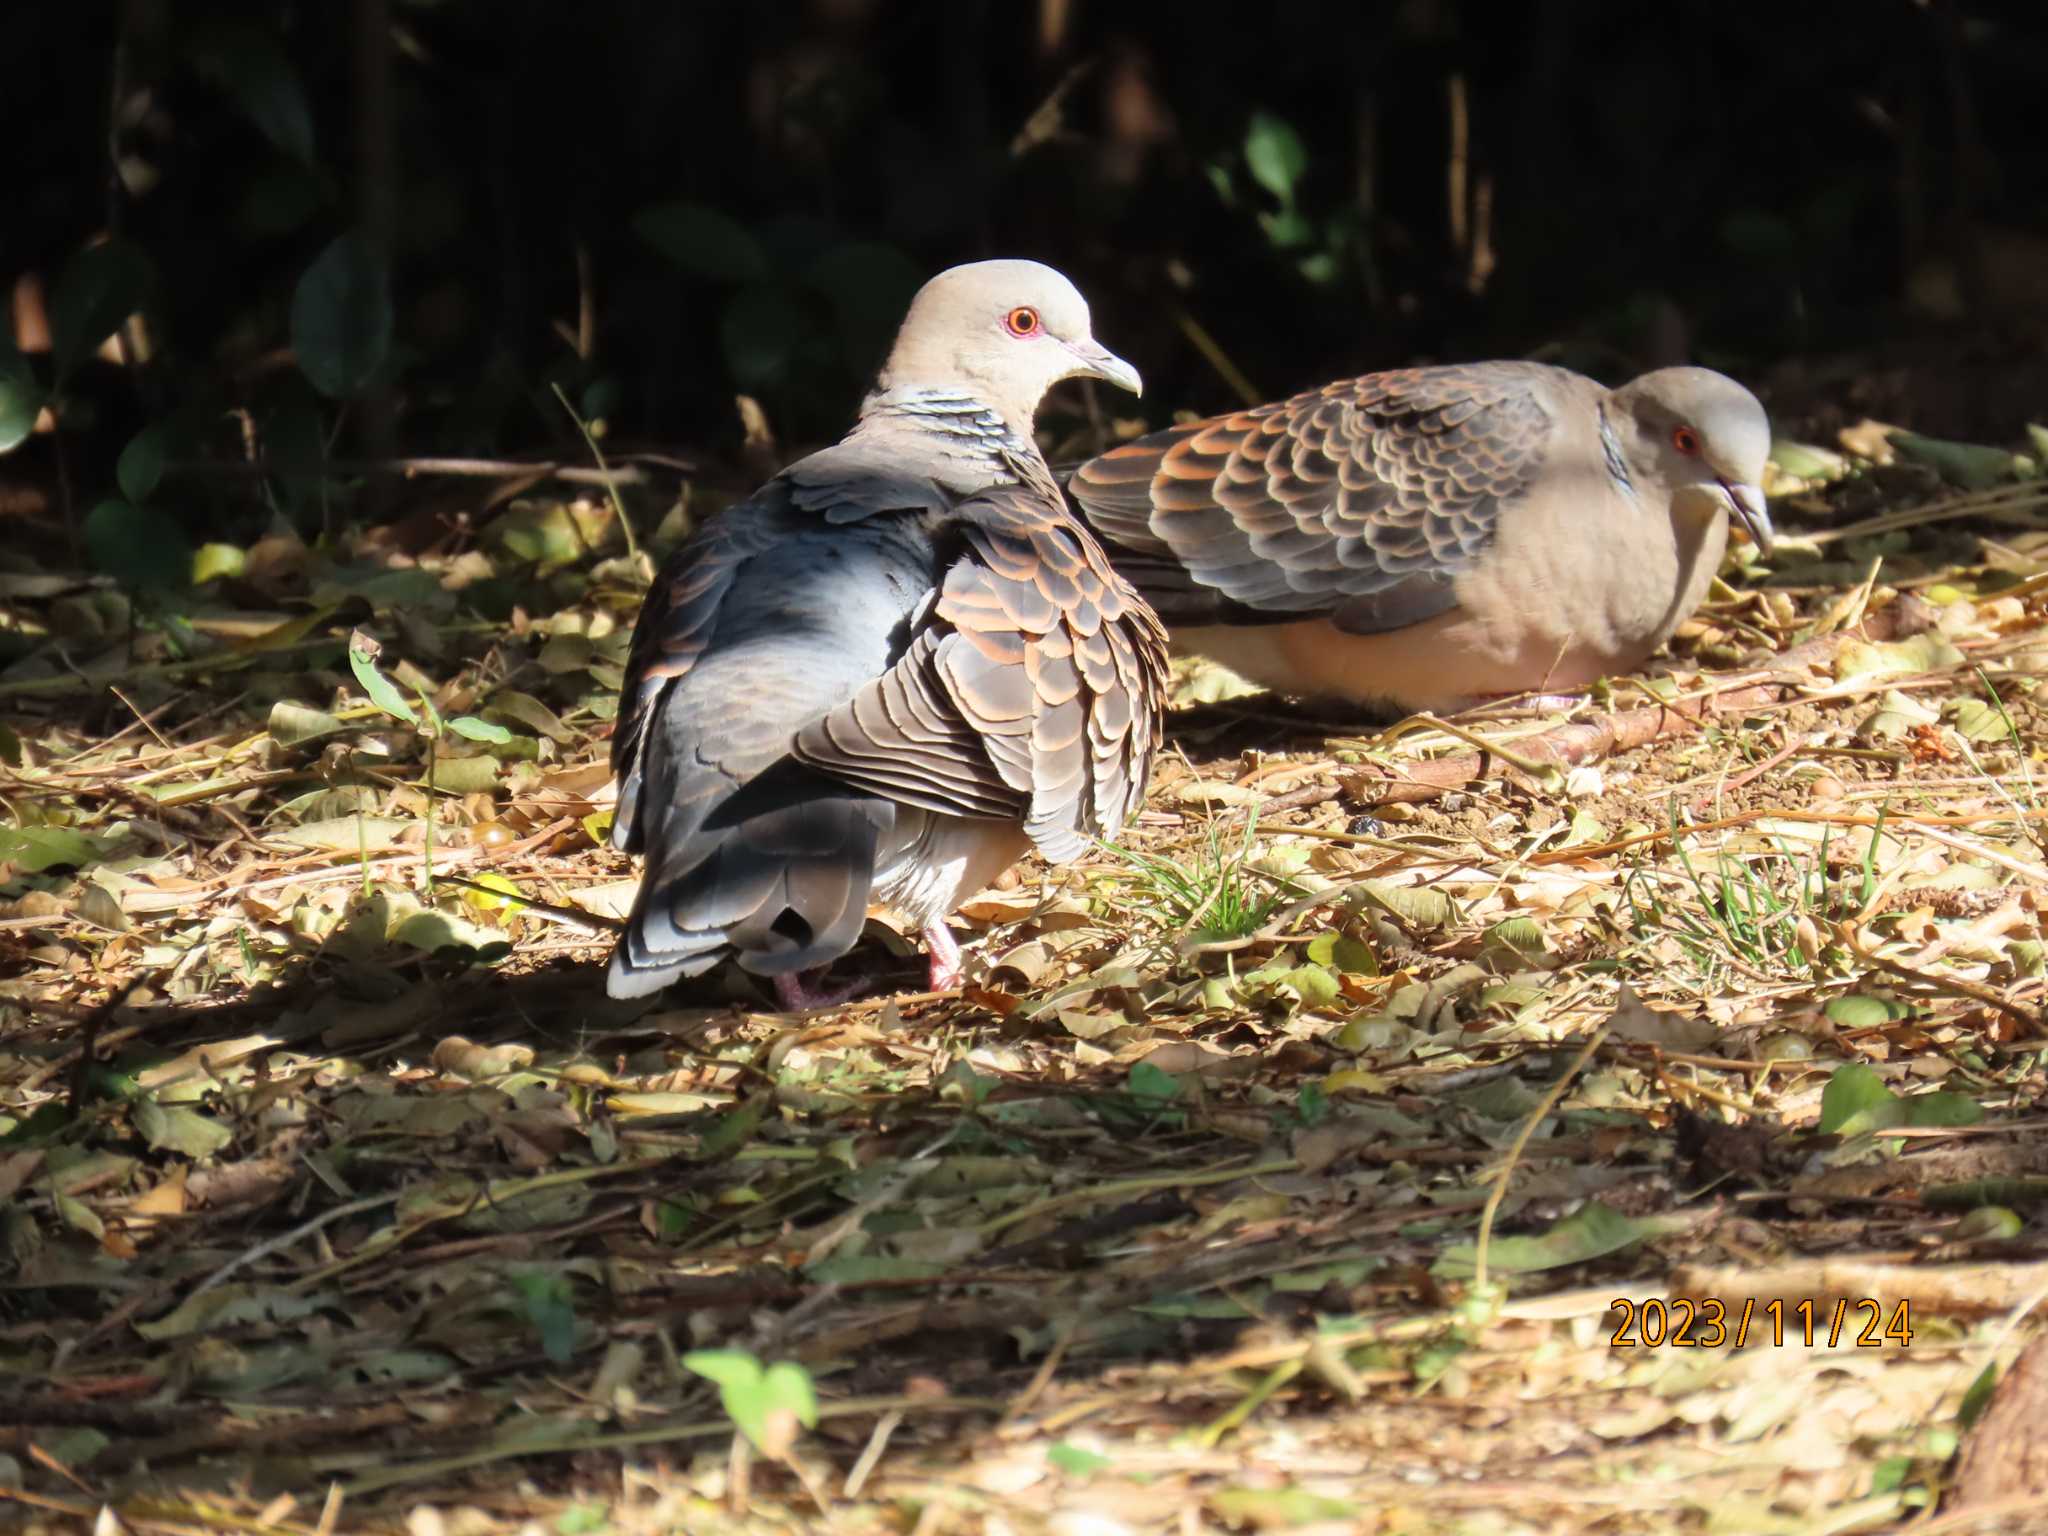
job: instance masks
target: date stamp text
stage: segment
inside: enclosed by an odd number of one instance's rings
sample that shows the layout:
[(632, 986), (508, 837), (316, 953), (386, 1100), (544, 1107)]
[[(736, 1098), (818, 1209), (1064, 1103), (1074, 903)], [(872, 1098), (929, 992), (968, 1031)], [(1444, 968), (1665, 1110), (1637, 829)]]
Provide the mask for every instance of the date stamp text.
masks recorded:
[(1910, 1300), (1902, 1300), (1890, 1308), (1874, 1298), (1787, 1301), (1783, 1299), (1730, 1301), (1709, 1297), (1700, 1299), (1613, 1299), (1608, 1310), (1619, 1314), (1619, 1324), (1609, 1341), (1613, 1348), (1718, 1347), (1731, 1344), (1739, 1350), (1753, 1341), (1779, 1347), (1788, 1346), (1840, 1348), (1845, 1342), (1858, 1348), (1911, 1347)]

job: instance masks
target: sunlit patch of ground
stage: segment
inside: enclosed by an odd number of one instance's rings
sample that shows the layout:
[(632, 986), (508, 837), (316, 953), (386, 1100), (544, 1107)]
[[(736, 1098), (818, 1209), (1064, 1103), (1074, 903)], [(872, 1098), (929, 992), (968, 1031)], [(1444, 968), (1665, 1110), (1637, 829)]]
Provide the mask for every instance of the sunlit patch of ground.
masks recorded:
[(608, 536), (602, 515), (522, 503), (521, 543), (340, 567), (276, 548), (176, 616), (100, 587), (19, 585), (8, 598), (0, 848), (0, 1351), (0, 1502), (55, 1531), (113, 1501), (131, 1529), (758, 1530), (1840, 1531), (1884, 1528), (1967, 1488), (1986, 1531), (2035, 1507), (1997, 1484), (2002, 1407), (1984, 1389), (2040, 1333), (2044, 998), (2043, 517), (2017, 490), (1917, 519), (1869, 506), (1857, 486), (1785, 508), (1821, 532), (1746, 574), (1683, 633), (1668, 678), (1616, 684), (1579, 708), (1402, 728), (1268, 699), (1194, 668), (1144, 817), (1080, 868), (1026, 867), (965, 909), (970, 988), (923, 997), (911, 948), (880, 923), (842, 970), (872, 973), (872, 995), (811, 1017), (775, 1016), (743, 978), (714, 978), (652, 1007), (606, 1000), (598, 967), (633, 870), (603, 845), (608, 723), (642, 564), (581, 554)]

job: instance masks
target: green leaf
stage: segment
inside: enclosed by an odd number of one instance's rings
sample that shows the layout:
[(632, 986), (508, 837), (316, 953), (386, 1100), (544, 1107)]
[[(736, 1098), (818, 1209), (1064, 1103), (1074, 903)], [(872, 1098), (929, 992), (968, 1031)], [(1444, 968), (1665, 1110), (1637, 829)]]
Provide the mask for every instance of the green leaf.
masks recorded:
[(1253, 114), (1245, 139), (1244, 150), (1247, 167), (1255, 181), (1284, 203), (1291, 203), (1296, 185), (1307, 170), (1307, 150), (1300, 136), (1288, 122), (1269, 113)]
[(722, 1388), (747, 1388), (758, 1384), (764, 1374), (760, 1363), (751, 1353), (735, 1350), (704, 1350), (691, 1352), (681, 1362), (685, 1368)]
[(765, 1369), (750, 1353), (733, 1350), (694, 1351), (682, 1358), (682, 1366), (718, 1386), (722, 1406), (737, 1428), (764, 1454), (779, 1457), (786, 1451), (796, 1423), (814, 1429), (819, 1419), (815, 1391), (809, 1373), (798, 1363), (782, 1361)]
[(1821, 1134), (1855, 1135), (1899, 1124), (1904, 1112), (1900, 1103), (1872, 1067), (1860, 1062), (1850, 1062), (1836, 1069), (1823, 1092), (1821, 1111), (1817, 1127)]
[[(1593, 1200), (1539, 1234), (1496, 1238), (1489, 1247), (1488, 1262), (1491, 1271), (1507, 1274), (1536, 1272), (1599, 1258), (1664, 1234), (1670, 1224), (1653, 1219), (1634, 1219)], [(1473, 1274), (1476, 1246), (1462, 1243), (1446, 1249), (1432, 1269), (1433, 1275), (1458, 1276)]]
[(280, 700), (272, 705), (267, 724), (268, 734), (278, 746), (289, 749), (345, 730), (344, 722), (330, 713), (288, 700)]
[(50, 314), (55, 369), (60, 383), (95, 352), (101, 343), (141, 306), (152, 274), (147, 258), (137, 249), (121, 241), (109, 241), (83, 249), (68, 263), (58, 283)]
[(112, 840), (98, 839), (70, 828), (49, 826), (0, 827), (0, 865), (14, 865), (20, 872), (37, 873), (53, 868), (86, 867), (100, 860), (116, 843)]
[(518, 884), (510, 878), (493, 871), (482, 871), (471, 877), (471, 885), (487, 887), (487, 890), (464, 889), (463, 898), (464, 902), (480, 911), (508, 910), (517, 911), (524, 905), (523, 894)]
[(435, 756), (432, 781), (442, 793), (467, 794), (490, 790), (498, 783), (501, 766), (496, 758), (487, 753), (465, 756)]
[[(1881, 1459), (1872, 1465), (1871, 1490), (1874, 1495), (1895, 1492), (1904, 1486), (1914, 1464), (1912, 1456), (1897, 1455)], [(1987, 1367), (1994, 1375), (1996, 1367)]]
[(1328, 1093), (1319, 1082), (1309, 1081), (1303, 1084), (1297, 1095), (1296, 1118), (1301, 1125), (1312, 1128), (1324, 1122), (1329, 1116), (1331, 1109)]
[(116, 474), (121, 490), (130, 502), (139, 505), (147, 502), (159, 484), (165, 466), (168, 432), (160, 422), (146, 427), (129, 441), (117, 461)]
[(736, 284), (751, 282), (764, 274), (767, 262), (761, 245), (747, 229), (725, 213), (699, 204), (677, 202), (648, 206), (633, 217), (633, 227), (639, 235), (685, 273), (708, 280)]
[(293, 299), (290, 318), (292, 345), (301, 370), (319, 392), (331, 398), (348, 398), (358, 393), (389, 360), (394, 322), (387, 275), (360, 233), (351, 231), (335, 239), (302, 275)]
[(1233, 1526), (1269, 1530), (1299, 1525), (1343, 1525), (1360, 1519), (1368, 1513), (1364, 1507), (1348, 1501), (1292, 1486), (1277, 1489), (1236, 1487), (1220, 1489), (1210, 1496), (1209, 1504), (1224, 1521)]
[(1917, 1127), (1946, 1128), (1974, 1125), (1982, 1120), (1984, 1111), (1977, 1102), (1961, 1094), (1943, 1091), (1917, 1095), (1903, 1101), (1904, 1123)]
[(1944, 671), (1964, 664), (1963, 655), (1950, 641), (1936, 632), (1930, 631), (1904, 640), (1885, 642), (1852, 641), (1843, 645), (1836, 655), (1833, 671), (1838, 681), (1846, 682), (1867, 677)]
[(1990, 1405), (2000, 1378), (1996, 1362), (1987, 1363), (1966, 1391), (1957, 1411), (1958, 1426), (1967, 1431), (1974, 1426)]
[(472, 716), (453, 717), (447, 721), (448, 729), (461, 736), (474, 741), (495, 744), (509, 743), (514, 735), (504, 727)]
[(1055, 1468), (1071, 1477), (1083, 1479), (1112, 1466), (1111, 1458), (1085, 1448), (1062, 1441), (1054, 1444), (1046, 1450), (1046, 1458)]
[(272, 34), (253, 26), (224, 23), (206, 29), (189, 54), (195, 71), (224, 91), (242, 112), (276, 148), (302, 164), (311, 165), (315, 157), (312, 117), (305, 89), (282, 45)]
[(736, 1152), (753, 1138), (772, 1102), (772, 1094), (756, 1094), (726, 1112), (703, 1138), (698, 1149), (700, 1160), (707, 1163), (719, 1161)]
[(1257, 220), (1272, 245), (1283, 250), (1296, 249), (1308, 243), (1314, 236), (1314, 228), (1308, 218), (1289, 208), (1278, 213), (1262, 213)]
[(1243, 977), (1243, 990), (1253, 993), (1263, 990), (1278, 994), (1290, 993), (1307, 1009), (1326, 1009), (1336, 1002), (1342, 990), (1336, 972), (1325, 966), (1310, 964), (1295, 966), (1266, 966)]
[(503, 716), (559, 743), (566, 743), (574, 739), (574, 734), (550, 708), (538, 699), (528, 694), (514, 690), (502, 689), (492, 694), (483, 711), (486, 716)]
[(1178, 1079), (1150, 1062), (1141, 1061), (1131, 1066), (1127, 1081), (1127, 1091), (1133, 1098), (1163, 1105), (1171, 1102), (1179, 1096), (1182, 1086)]
[(1376, 976), (1380, 974), (1377, 958), (1369, 946), (1350, 936), (1335, 932), (1329, 932), (1317, 936), (1306, 947), (1306, 957), (1311, 963), (1329, 967), (1346, 974)]
[(130, 1107), (130, 1114), (136, 1129), (152, 1148), (198, 1159), (217, 1154), (233, 1141), (233, 1132), (218, 1122), (184, 1106), (160, 1104), (152, 1098), (141, 1098)]
[(1481, 944), (1481, 963), (1506, 968), (1535, 966), (1547, 957), (1548, 952), (1542, 929), (1534, 919), (1517, 914), (1497, 922), (1484, 933)]
[(241, 577), (247, 567), (247, 553), (238, 546), (220, 543), (208, 543), (201, 546), (194, 552), (191, 570), (191, 580), (194, 587), (217, 579)]
[(415, 727), (419, 724), (418, 717), (396, 685), (379, 671), (369, 653), (352, 645), (349, 652), (351, 670), (373, 704), (388, 715)]
[(1842, 454), (1817, 446), (1783, 438), (1773, 438), (1769, 459), (1783, 474), (1803, 480), (1825, 482), (1843, 478), (1847, 474), (1848, 462)]
[(573, 1357), (576, 1320), (573, 1283), (566, 1273), (549, 1270), (536, 1270), (514, 1274), (511, 1278), (523, 1301), (528, 1318), (539, 1334), (544, 1354), (556, 1364), (564, 1364)]
[(1953, 702), (1946, 711), (1952, 719), (1956, 730), (1967, 740), (1977, 743), (2003, 742), (2013, 735), (2007, 715), (1997, 704), (1981, 699), (1965, 698)]
[(96, 505), (83, 521), (82, 539), (91, 566), (132, 589), (166, 590), (186, 586), (192, 567), (192, 548), (181, 530), (163, 514), (149, 512), (126, 501), (111, 498)]
[(2015, 456), (2007, 450), (1990, 446), (1936, 439), (1904, 431), (1892, 431), (1887, 440), (1901, 456), (1931, 468), (1945, 481), (1965, 490), (1986, 489), (2013, 480), (2017, 474)]
[(794, 296), (779, 287), (759, 285), (744, 289), (727, 304), (720, 321), (720, 333), (727, 364), (735, 381), (747, 389), (765, 388), (780, 381), (803, 335), (804, 325)]
[(15, 345), (9, 326), (0, 325), (0, 454), (4, 454), (19, 446), (31, 433), (45, 401), (45, 395), (28, 362)]
[(1909, 1015), (1911, 1010), (1895, 1001), (1863, 994), (1845, 994), (1829, 999), (1823, 1010), (1829, 1020), (1845, 1028), (1859, 1029), (1876, 1028)]

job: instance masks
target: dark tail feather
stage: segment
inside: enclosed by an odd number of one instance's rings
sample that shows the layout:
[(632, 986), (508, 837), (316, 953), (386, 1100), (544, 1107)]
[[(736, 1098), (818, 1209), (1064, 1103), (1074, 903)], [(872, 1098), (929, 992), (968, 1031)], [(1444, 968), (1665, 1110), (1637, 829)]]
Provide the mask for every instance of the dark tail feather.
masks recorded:
[(611, 959), (606, 990), (614, 997), (645, 996), (681, 977), (698, 975), (730, 956), (754, 974), (777, 976), (826, 965), (853, 946), (865, 918), (879, 841), (893, 823), (894, 805), (787, 763), (747, 785), (673, 848), (659, 831), (648, 838), (648, 864), (636, 903)]

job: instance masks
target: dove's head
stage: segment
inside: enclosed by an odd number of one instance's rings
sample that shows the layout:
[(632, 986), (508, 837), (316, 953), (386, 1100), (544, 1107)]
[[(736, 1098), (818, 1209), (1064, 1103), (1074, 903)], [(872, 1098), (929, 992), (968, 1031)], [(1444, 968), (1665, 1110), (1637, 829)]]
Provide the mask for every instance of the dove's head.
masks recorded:
[(1053, 268), (1029, 260), (992, 260), (953, 267), (930, 279), (915, 296), (878, 381), (878, 391), (962, 389), (996, 409), (1010, 425), (1027, 434), (1041, 398), (1054, 383), (1074, 376), (1094, 377), (1138, 394), (1142, 384), (1135, 368), (1093, 339), (1087, 303), (1069, 280)]
[(1772, 438), (1765, 408), (1747, 388), (1720, 373), (1697, 367), (1672, 367), (1645, 374), (1615, 392), (1614, 401), (1633, 422), (1636, 445), (1631, 459), (1671, 492), (1674, 514), (1710, 517), (1731, 512), (1765, 554), (1771, 549), (1773, 534), (1761, 485)]

